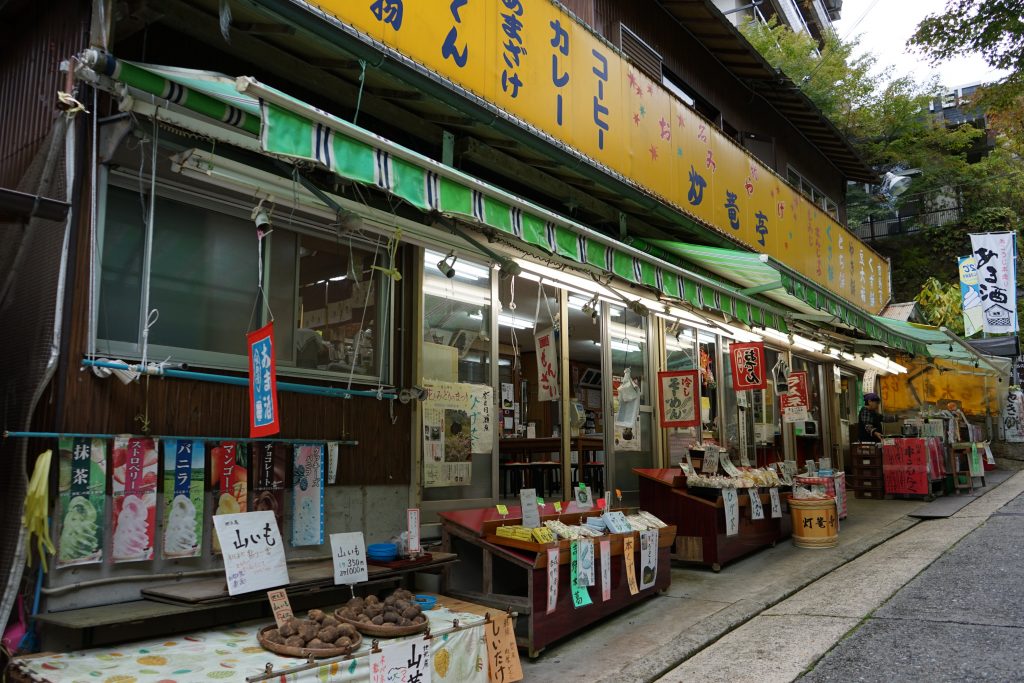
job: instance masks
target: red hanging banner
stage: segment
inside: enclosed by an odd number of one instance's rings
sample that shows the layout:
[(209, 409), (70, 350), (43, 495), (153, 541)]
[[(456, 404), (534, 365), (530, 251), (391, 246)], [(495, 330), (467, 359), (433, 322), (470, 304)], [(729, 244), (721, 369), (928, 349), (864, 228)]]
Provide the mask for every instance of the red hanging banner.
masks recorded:
[(276, 365), (274, 347), (273, 320), (260, 329), (247, 334), (247, 344), (249, 359), (249, 387), (250, 437), (261, 437), (280, 433), (280, 424), (276, 383)]
[(746, 343), (731, 343), (729, 348), (734, 391), (759, 390), (767, 389), (767, 376), (765, 364), (765, 354), (763, 342), (750, 342)]
[(658, 373), (659, 399), (660, 423), (662, 428), (681, 428), (699, 426), (701, 422), (699, 395), (699, 382), (697, 369), (687, 371), (663, 371)]

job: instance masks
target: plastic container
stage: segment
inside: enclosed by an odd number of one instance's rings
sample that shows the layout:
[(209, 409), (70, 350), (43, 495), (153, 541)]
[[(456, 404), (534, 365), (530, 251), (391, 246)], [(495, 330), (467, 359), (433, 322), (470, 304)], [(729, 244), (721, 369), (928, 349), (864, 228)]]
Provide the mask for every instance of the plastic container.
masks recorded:
[(433, 609), (437, 603), (437, 598), (433, 596), (421, 594), (415, 595), (415, 600), (423, 611), (427, 611)]

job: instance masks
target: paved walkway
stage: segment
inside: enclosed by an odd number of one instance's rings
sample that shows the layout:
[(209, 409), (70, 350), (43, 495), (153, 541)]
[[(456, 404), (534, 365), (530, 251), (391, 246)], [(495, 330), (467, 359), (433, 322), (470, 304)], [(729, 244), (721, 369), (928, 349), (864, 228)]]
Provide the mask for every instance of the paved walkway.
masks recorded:
[(843, 522), (838, 548), (811, 550), (797, 548), (787, 541), (726, 566), (719, 574), (703, 568), (672, 567), (672, 584), (667, 594), (648, 600), (544, 651), (536, 661), (523, 660), (525, 680), (535, 683), (558, 683), (581, 679), (619, 683), (652, 680), (784, 598), (917, 523), (906, 515), (923, 504), (919, 501), (892, 500), (884, 501), (849, 499), (850, 518)]
[[(1000, 663), (991, 665), (994, 680), (1022, 680), (1020, 646), (1016, 643), (998, 659), (998, 653), (1020, 635), (1024, 617), (1023, 589), (1020, 584), (1024, 518), (1011, 513), (1018, 511), (1024, 516), (1024, 473), (1019, 473), (947, 519), (922, 522), (850, 561), (762, 612), (687, 659), (659, 679), (666, 681), (793, 681), (829, 653), (805, 679), (811, 681), (977, 680), (980, 661), (994, 655)], [(983, 528), (945, 557), (947, 551), (978, 528)], [(961, 635), (960, 647), (948, 645)], [(832, 648), (853, 631), (848, 640)], [(632, 676), (618, 680), (638, 680)]]

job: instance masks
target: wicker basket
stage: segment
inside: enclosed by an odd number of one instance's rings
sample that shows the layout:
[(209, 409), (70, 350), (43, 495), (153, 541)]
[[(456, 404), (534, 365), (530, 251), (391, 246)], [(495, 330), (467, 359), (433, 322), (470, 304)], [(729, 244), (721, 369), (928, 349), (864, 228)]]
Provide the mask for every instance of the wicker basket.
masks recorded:
[(340, 607), (334, 614), (335, 618), (344, 623), (350, 624), (363, 634), (380, 637), (389, 638), (412, 635), (421, 632), (426, 631), (428, 627), (428, 622), (406, 626), (389, 626), (377, 625), (370, 623), (357, 621), (342, 616)]
[(353, 653), (358, 649), (362, 642), (362, 637), (357, 631), (353, 643), (348, 647), (337, 647), (314, 649), (302, 648), (274, 643), (265, 639), (265, 632), (274, 629), (275, 625), (263, 627), (258, 633), (257, 637), (259, 644), (265, 649), (279, 655), (301, 658), (305, 659), (311, 655), (315, 658), (324, 658), (341, 656)]

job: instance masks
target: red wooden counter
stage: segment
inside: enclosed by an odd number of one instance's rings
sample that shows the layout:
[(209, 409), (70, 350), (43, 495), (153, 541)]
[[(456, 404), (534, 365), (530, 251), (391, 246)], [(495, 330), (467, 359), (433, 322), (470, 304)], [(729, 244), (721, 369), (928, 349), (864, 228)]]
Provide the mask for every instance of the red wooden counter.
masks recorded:
[(784, 510), (782, 518), (770, 518), (770, 496), (766, 489), (761, 489), (759, 494), (765, 511), (765, 520), (750, 520), (749, 500), (744, 489), (739, 496), (739, 534), (727, 536), (723, 501), (719, 490), (702, 488), (687, 489), (686, 478), (678, 467), (663, 469), (633, 469), (639, 478), (639, 498), (641, 507), (678, 529), (673, 547), (672, 559), (703, 564), (718, 572), (723, 565), (765, 547), (774, 546), (776, 542), (791, 535), (791, 522), (788, 514)]
[[(667, 589), (671, 579), (670, 547), (677, 531), (671, 525), (659, 530), (658, 567), (654, 586), (630, 595), (623, 560), (623, 533), (594, 539), (598, 566), (600, 538), (611, 538), (611, 598), (602, 602), (600, 570), (597, 571), (596, 584), (588, 589), (593, 604), (574, 609), (570, 584), (570, 542), (565, 540), (550, 544), (537, 544), (496, 536), (496, 529), (503, 524), (521, 524), (520, 509), (509, 505), (509, 515), (503, 519), (493, 507), (440, 513), (444, 551), (458, 554), (459, 562), (447, 569), (441, 593), (503, 610), (511, 608), (520, 614), (516, 624), (517, 642), (534, 658), (549, 644), (585, 628), (594, 622)], [(559, 579), (557, 606), (552, 614), (547, 614), (547, 548), (559, 547)], [(558, 519), (569, 525), (580, 524), (580, 518), (600, 514), (597, 510), (579, 511), (573, 501), (561, 515), (543, 515), (541, 520)], [(634, 564), (640, 581), (639, 534), (634, 531)]]

